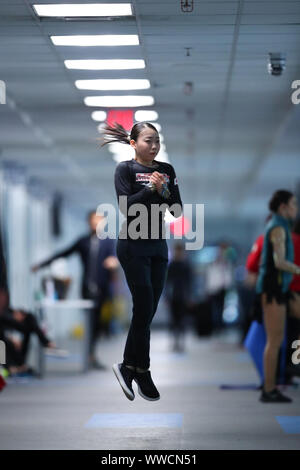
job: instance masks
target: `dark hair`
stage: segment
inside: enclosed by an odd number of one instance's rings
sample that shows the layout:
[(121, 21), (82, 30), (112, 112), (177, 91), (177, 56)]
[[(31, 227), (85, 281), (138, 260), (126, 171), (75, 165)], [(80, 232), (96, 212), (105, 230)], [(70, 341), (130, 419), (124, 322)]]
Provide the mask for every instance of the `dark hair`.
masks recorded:
[(296, 219), (296, 220), (294, 224), (293, 229), (292, 231), (297, 234), (300, 234), (300, 218)]
[(137, 122), (132, 128), (129, 135), (126, 130), (121, 124), (117, 123), (113, 126), (107, 124), (103, 127), (102, 132), (104, 136), (102, 139), (103, 141), (101, 147), (109, 143), (114, 142), (118, 142), (126, 144), (130, 144), (130, 140), (134, 140), (137, 141), (139, 135), (144, 128), (148, 127), (158, 132), (156, 128), (151, 123), (147, 122)]
[(87, 213), (87, 220), (89, 221), (91, 219), (92, 215), (96, 213), (96, 210), (89, 210)]
[(272, 197), (269, 202), (269, 207), (270, 211), (274, 212), (278, 212), (277, 211), (282, 203), (287, 204), (291, 198), (292, 197), (294, 196), (293, 193), (287, 190), (277, 190), (272, 196)]

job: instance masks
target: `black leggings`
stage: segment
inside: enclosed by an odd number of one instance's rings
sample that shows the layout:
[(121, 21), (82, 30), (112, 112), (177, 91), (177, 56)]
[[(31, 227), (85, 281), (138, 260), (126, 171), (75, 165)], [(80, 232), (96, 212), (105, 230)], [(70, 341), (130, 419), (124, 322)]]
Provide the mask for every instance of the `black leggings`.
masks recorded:
[(125, 240), (118, 240), (117, 245), (117, 256), (124, 271), (128, 285), (132, 295), (133, 308), (132, 311), (133, 314), (128, 334), (123, 357), (124, 364), (145, 369), (150, 368), (150, 326), (158, 305), (159, 300), (163, 290), (166, 278), (168, 263), (168, 248), (165, 240), (156, 241), (146, 240), (141, 241)]

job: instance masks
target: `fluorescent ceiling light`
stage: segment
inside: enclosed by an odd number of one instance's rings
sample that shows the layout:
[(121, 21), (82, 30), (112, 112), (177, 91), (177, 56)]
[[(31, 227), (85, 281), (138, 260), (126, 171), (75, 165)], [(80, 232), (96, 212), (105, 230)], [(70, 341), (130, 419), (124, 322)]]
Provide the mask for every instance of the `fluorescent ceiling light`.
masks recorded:
[(134, 152), (133, 146), (132, 148), (131, 145), (125, 144), (118, 142), (113, 142), (108, 144), (109, 151), (112, 153), (129, 153), (132, 151)]
[(128, 145), (117, 142), (113, 142), (108, 144), (108, 150), (112, 153), (119, 156), (123, 157), (125, 159), (130, 159), (134, 157), (135, 153), (135, 151), (131, 145)]
[(130, 3), (95, 3), (91, 4), (85, 3), (83, 4), (34, 4), (33, 7), (38, 16), (49, 17), (90, 17), (113, 16), (129, 16), (133, 15), (132, 8)]
[(50, 36), (53, 43), (58, 46), (118, 46), (139, 45), (139, 40), (138, 35), (73, 35), (69, 36)]
[(156, 121), (158, 118), (158, 114), (156, 111), (150, 110), (148, 111), (140, 110), (135, 112), (135, 120), (138, 121)]
[(129, 157), (125, 155), (114, 154), (112, 158), (114, 158), (112, 159), (118, 163), (122, 162), (123, 161), (127, 161), (132, 159), (134, 157), (132, 156)]
[(106, 120), (107, 114), (105, 111), (94, 111), (91, 115), (92, 119), (99, 122), (104, 121)]
[(97, 128), (100, 134), (102, 134), (103, 130), (105, 130), (106, 126), (106, 122), (103, 122), (97, 126)]
[(106, 122), (103, 122), (97, 126), (98, 131), (101, 135), (106, 126)]
[(131, 107), (153, 105), (154, 103), (154, 99), (152, 96), (126, 95), (119, 96), (92, 96), (84, 98), (84, 103), (88, 106), (116, 107)]
[(107, 60), (64, 60), (65, 66), (69, 69), (96, 70), (109, 70), (132, 69), (140, 69), (145, 68), (145, 61), (142, 59), (131, 59), (133, 60), (119, 59), (116, 60), (112, 59)]
[(143, 79), (97, 79), (95, 80), (76, 80), (75, 85), (78, 89), (87, 90), (123, 90), (146, 89), (150, 88), (150, 84), (149, 80)]

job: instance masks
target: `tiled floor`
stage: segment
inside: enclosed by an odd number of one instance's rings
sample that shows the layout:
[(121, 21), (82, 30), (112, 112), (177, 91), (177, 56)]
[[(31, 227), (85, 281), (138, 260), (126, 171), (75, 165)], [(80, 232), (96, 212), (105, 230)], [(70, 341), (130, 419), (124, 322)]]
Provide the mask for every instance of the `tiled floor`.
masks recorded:
[(76, 366), (76, 356), (71, 356), (72, 364), (62, 360), (49, 362), (48, 372), (43, 380), (33, 379), (10, 383), (0, 395), (0, 449), (150, 449), (300, 449), (300, 388), (288, 388), (285, 392), (295, 400), (290, 404), (263, 404), (258, 401), (259, 393), (255, 387), (260, 383), (257, 374), (246, 352), (235, 343), (236, 335), (226, 334), (209, 338), (200, 338), (189, 332), (187, 337), (185, 353), (173, 353), (170, 347), (171, 343), (168, 333), (161, 331), (151, 331), (151, 366), (152, 376), (161, 394), (161, 400), (154, 402), (146, 401), (136, 392), (136, 399), (131, 402), (124, 395), (111, 369), (112, 363), (121, 361), (125, 338), (124, 333), (99, 344), (98, 352), (100, 359), (110, 367), (104, 372), (91, 371), (84, 375), (79, 373), (80, 363)]

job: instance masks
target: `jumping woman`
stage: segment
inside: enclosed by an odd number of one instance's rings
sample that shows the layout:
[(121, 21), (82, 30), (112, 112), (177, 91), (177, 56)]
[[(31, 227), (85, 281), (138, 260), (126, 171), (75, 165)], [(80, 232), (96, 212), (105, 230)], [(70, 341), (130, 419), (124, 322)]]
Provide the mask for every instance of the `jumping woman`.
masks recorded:
[(260, 401), (265, 402), (292, 402), (291, 398), (284, 395), (276, 388), (276, 375), (279, 351), (284, 335), (287, 306), (290, 295), (289, 288), (294, 274), (300, 274), (300, 267), (294, 264), (294, 250), (291, 235), (290, 224), (297, 216), (297, 199), (291, 192), (284, 190), (278, 190), (273, 195), (269, 203), (269, 208), (272, 213), (272, 217), (266, 226), (260, 267), (256, 287), (257, 294), (261, 294), (261, 300), (267, 337), (264, 353), (264, 383)]
[[(160, 143), (158, 131), (151, 123), (139, 122), (133, 126), (129, 135), (121, 125), (117, 124), (113, 127), (108, 125), (104, 129), (104, 144), (111, 142), (119, 142), (130, 145), (135, 149), (135, 157), (130, 160), (119, 163), (116, 168), (114, 178), (119, 208), (126, 218), (123, 224), (117, 240), (117, 256), (124, 271), (127, 283), (131, 293), (133, 306), (132, 317), (123, 356), (123, 363), (113, 364), (113, 370), (128, 400), (134, 400), (135, 396), (132, 386), (133, 379), (137, 384), (139, 393), (144, 399), (153, 401), (159, 399), (160, 395), (152, 379), (150, 371), (150, 326), (157, 309), (158, 303), (166, 280), (168, 261), (168, 249), (165, 236), (164, 215), (167, 207), (176, 218), (182, 214), (182, 203), (174, 169), (171, 164), (154, 160), (160, 149)], [(141, 217), (145, 212), (132, 207), (135, 203), (146, 210), (146, 217)], [(126, 196), (126, 207), (121, 202), (121, 196)], [(165, 208), (157, 213), (156, 210), (160, 206)], [(139, 227), (140, 231), (134, 232)]]

